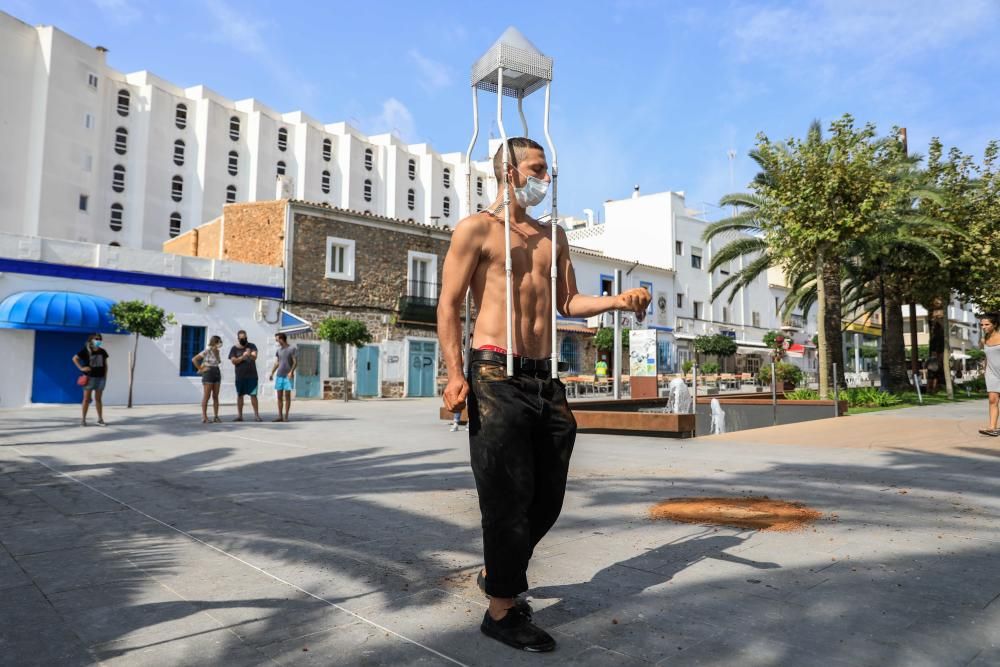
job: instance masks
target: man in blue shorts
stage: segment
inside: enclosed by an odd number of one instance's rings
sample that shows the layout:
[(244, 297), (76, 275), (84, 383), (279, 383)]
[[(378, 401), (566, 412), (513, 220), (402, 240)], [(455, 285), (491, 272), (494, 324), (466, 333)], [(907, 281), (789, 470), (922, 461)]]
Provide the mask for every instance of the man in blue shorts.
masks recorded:
[(243, 421), (244, 397), (249, 395), (256, 422), (261, 422), (257, 394), (259, 380), (256, 362), (258, 355), (258, 350), (255, 344), (249, 342), (246, 331), (240, 330), (237, 334), (238, 344), (231, 347), (228, 359), (234, 364), (238, 416), (233, 421), (239, 422)]
[(297, 366), (297, 348), (288, 345), (286, 333), (278, 333), (275, 337), (278, 347), (275, 362), (269, 378), (275, 381), (275, 389), (277, 393), (278, 417), (273, 421), (277, 422), (288, 421), (295, 370)]

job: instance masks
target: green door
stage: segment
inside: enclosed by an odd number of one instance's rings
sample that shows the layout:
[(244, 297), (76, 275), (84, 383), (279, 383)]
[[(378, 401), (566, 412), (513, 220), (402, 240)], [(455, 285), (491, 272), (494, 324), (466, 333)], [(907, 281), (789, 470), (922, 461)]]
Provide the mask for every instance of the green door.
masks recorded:
[(366, 346), (358, 350), (357, 361), (357, 396), (362, 397), (371, 397), (378, 396), (379, 392), (378, 368), (379, 362), (379, 346)]
[(320, 398), (320, 386), (319, 361), (320, 357), (318, 344), (298, 344), (297, 349), (297, 361), (295, 387), (297, 398)]

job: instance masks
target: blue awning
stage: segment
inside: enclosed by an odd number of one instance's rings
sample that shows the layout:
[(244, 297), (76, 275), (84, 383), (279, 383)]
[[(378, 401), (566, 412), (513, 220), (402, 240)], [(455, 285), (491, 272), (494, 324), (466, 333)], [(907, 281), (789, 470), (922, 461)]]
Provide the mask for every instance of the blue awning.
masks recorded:
[(26, 291), (13, 294), (0, 301), (0, 328), (87, 333), (120, 333), (117, 327), (113, 324), (110, 310), (114, 302), (105, 298), (81, 293), (58, 291)]
[(311, 332), (312, 328), (310, 322), (283, 309), (282, 308), (281, 315), (279, 333), (292, 334)]

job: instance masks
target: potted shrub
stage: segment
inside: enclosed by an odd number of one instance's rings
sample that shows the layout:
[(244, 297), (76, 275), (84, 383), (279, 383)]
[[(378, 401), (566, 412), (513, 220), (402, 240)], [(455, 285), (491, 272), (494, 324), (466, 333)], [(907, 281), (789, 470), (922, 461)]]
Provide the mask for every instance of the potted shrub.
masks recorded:
[[(793, 364), (786, 362), (778, 362), (775, 366), (775, 372), (777, 377), (777, 381), (781, 383), (782, 391), (790, 391), (794, 390), (796, 386), (802, 382), (803, 374), (801, 370)], [(770, 364), (761, 367), (758, 376), (762, 384), (770, 384), (771, 380), (771, 369)]]

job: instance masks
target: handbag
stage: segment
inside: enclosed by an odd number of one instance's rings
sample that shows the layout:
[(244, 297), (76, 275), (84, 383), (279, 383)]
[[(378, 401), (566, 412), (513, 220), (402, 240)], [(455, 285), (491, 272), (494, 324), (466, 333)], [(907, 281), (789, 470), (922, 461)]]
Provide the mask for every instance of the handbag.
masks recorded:
[(89, 379), (88, 375), (83, 374), (78, 377), (76, 381), (77, 385), (83, 387), (88, 383)]

